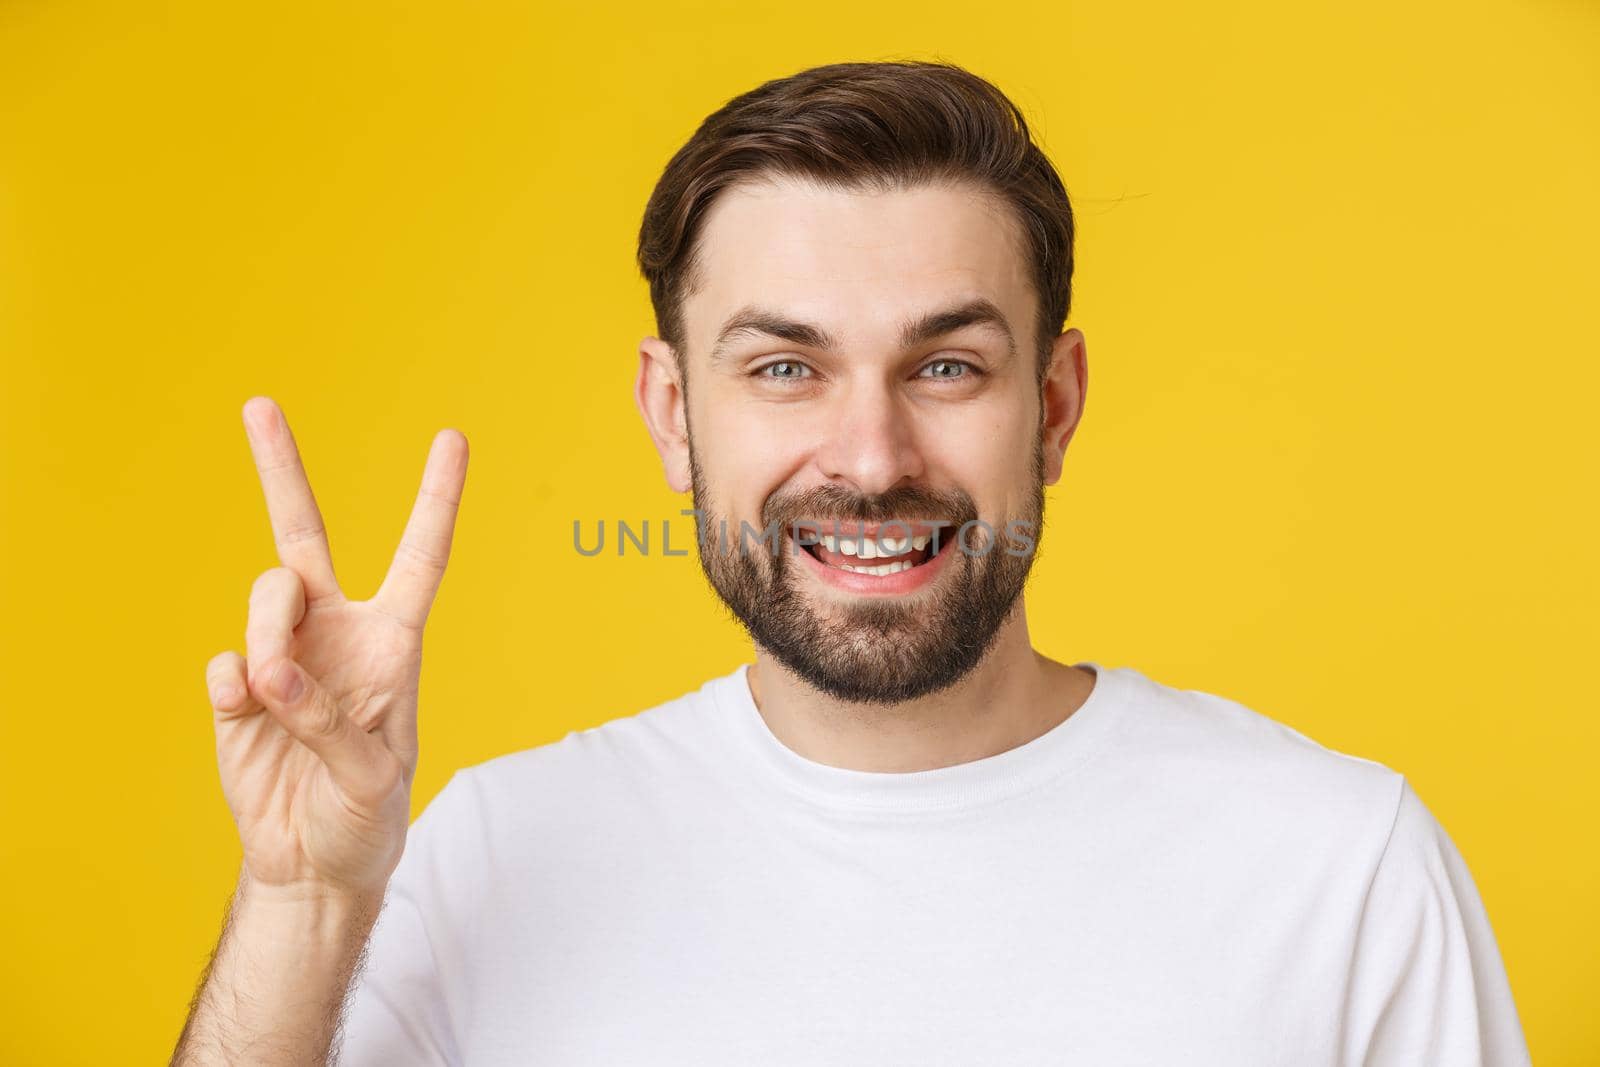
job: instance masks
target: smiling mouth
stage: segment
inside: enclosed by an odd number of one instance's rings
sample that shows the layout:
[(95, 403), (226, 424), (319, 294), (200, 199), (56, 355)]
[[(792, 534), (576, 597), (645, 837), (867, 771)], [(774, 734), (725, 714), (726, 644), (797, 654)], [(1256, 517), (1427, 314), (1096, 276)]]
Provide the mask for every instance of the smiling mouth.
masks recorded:
[[(911, 530), (912, 536), (862, 536), (858, 528), (853, 537), (836, 534), (809, 535), (806, 540), (821, 540), (816, 544), (803, 543), (796, 537), (795, 544), (825, 566), (848, 572), (883, 577), (920, 567), (947, 551), (955, 539), (951, 532), (939, 526), (929, 530), (919, 526)], [(891, 523), (891, 533), (906, 533), (903, 525), (895, 528)]]

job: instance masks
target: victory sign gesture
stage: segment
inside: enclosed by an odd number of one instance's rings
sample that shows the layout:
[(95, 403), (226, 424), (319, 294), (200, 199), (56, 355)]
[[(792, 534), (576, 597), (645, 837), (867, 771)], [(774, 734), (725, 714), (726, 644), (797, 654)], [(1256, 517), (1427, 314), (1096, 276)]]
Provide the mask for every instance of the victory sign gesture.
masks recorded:
[(467, 441), (457, 430), (441, 430), (433, 440), (413, 510), (382, 586), (369, 600), (347, 600), (335, 577), (326, 531), (288, 424), (275, 402), (259, 396), (244, 404), (243, 417), (266, 501), (280, 564), (257, 577), (250, 593), (244, 653), (222, 652), (206, 667), (221, 783), (244, 847), (244, 878), (266, 892), (381, 894), (402, 853), (409, 820), (409, 793), (417, 761), (417, 707), (423, 628), (446, 566), (468, 459)]

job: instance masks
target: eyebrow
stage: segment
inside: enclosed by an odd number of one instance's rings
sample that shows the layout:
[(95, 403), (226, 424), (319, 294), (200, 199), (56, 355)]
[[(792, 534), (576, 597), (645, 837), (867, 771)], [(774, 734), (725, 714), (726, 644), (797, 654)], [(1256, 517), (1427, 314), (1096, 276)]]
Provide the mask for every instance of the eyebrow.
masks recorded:
[[(768, 336), (799, 346), (821, 350), (834, 350), (839, 346), (824, 328), (814, 324), (793, 320), (776, 311), (753, 304), (744, 306), (728, 318), (719, 331), (711, 353), (713, 363), (724, 357), (727, 349), (734, 341), (747, 336)], [(986, 325), (1004, 337), (1011, 355), (1016, 352), (1014, 335), (1004, 315), (993, 302), (985, 298), (977, 298), (948, 308), (931, 312), (903, 322), (900, 333), (900, 344), (903, 349), (909, 349), (972, 325)]]

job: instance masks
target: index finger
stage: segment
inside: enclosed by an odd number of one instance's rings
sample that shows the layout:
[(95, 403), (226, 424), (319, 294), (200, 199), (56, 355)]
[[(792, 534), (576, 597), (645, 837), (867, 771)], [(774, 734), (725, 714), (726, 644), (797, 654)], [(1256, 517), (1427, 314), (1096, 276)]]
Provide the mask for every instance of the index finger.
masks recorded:
[(468, 461), (467, 439), (458, 431), (446, 429), (434, 436), (419, 491), (401, 541), (383, 583), (374, 599), (384, 610), (412, 627), (423, 626), (447, 564)]
[(264, 493), (280, 562), (300, 575), (308, 601), (339, 594), (324, 524), (287, 422), (279, 406), (268, 397), (253, 397), (244, 404), (243, 415), (248, 437)]

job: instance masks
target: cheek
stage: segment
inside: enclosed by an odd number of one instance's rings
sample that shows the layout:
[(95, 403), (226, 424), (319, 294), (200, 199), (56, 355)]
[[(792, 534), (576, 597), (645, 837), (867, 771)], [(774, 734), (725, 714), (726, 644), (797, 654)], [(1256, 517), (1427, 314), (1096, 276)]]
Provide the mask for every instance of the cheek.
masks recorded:
[(1032, 460), (1034, 440), (1020, 417), (1010, 422), (987, 420), (966, 426), (952, 425), (939, 437), (936, 454), (930, 458), (930, 472), (939, 471), (941, 478), (961, 488), (971, 495), (980, 514), (992, 522), (1023, 512), (1029, 503), (1033, 482)]
[(730, 514), (753, 519), (758, 516), (768, 497), (789, 482), (804, 466), (812, 445), (798, 433), (784, 432), (778, 420), (747, 419), (726, 410), (695, 423), (695, 447), (706, 485), (716, 508)]
[(1010, 481), (1010, 473), (1023, 449), (1022, 440), (1016, 423), (999, 420), (950, 420), (938, 433), (926, 435), (932, 458), (943, 468), (971, 482), (974, 488), (985, 485), (999, 487)]

